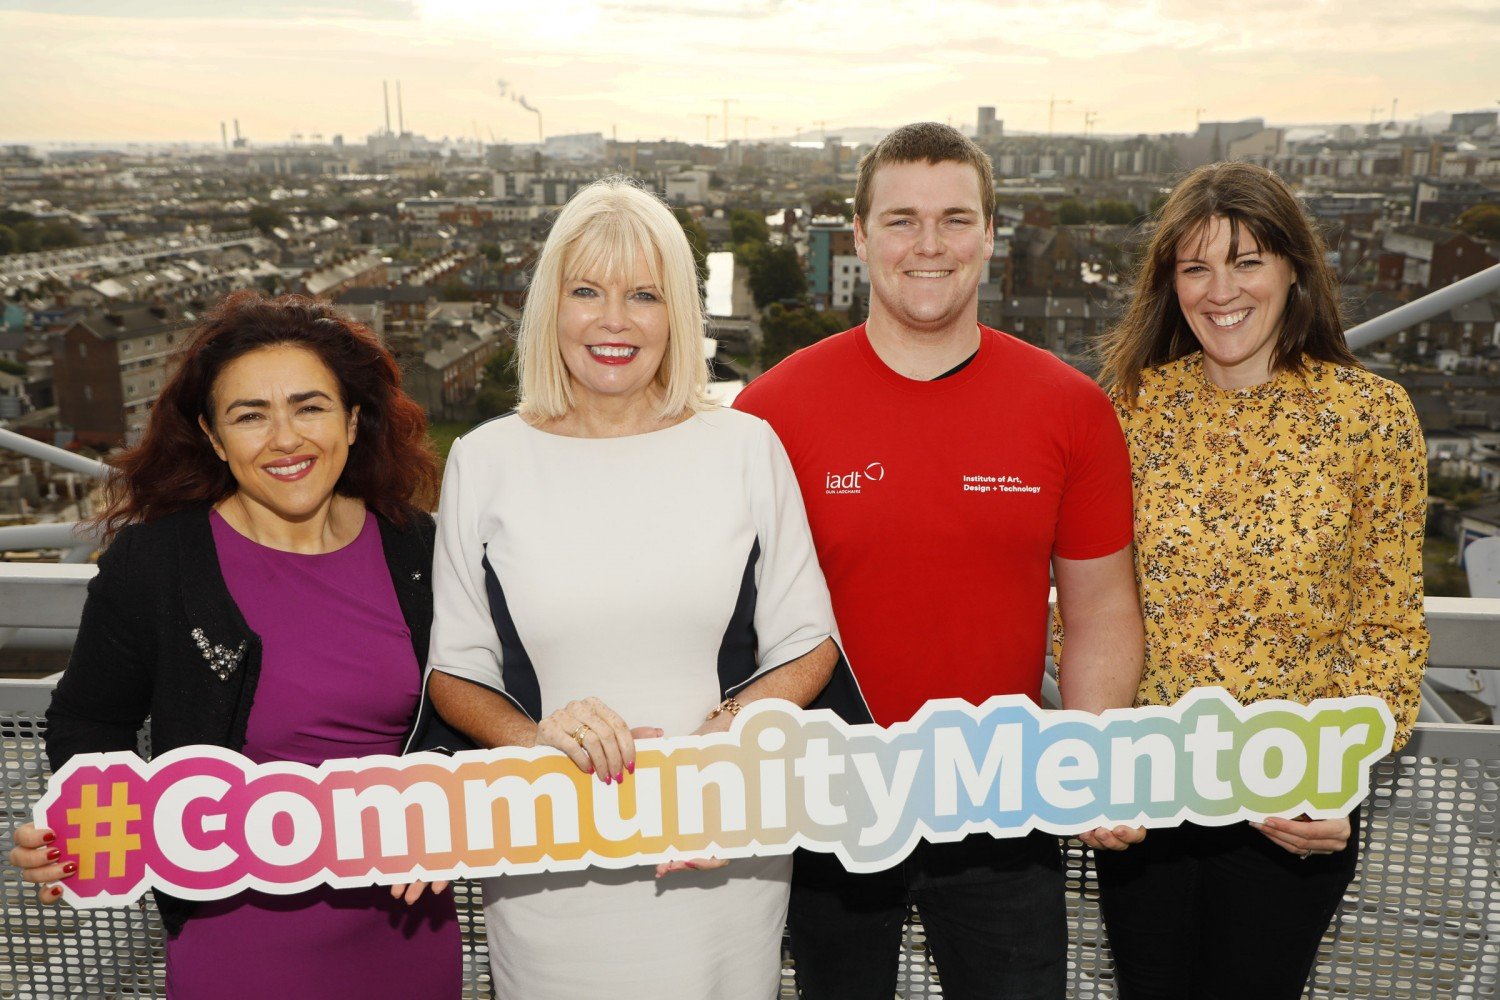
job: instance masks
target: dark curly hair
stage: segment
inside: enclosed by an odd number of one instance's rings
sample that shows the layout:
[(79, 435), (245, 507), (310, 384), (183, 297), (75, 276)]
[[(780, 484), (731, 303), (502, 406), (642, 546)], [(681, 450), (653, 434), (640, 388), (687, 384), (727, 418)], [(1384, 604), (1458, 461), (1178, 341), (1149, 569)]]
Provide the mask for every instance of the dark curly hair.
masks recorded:
[(425, 412), (402, 390), (400, 373), (394, 358), (370, 330), (323, 302), (295, 294), (269, 300), (254, 290), (230, 294), (200, 321), (178, 356), (178, 366), (155, 404), (141, 441), (112, 460), (114, 468), (105, 486), (105, 508), (95, 519), (107, 540), (127, 524), (152, 521), (187, 508), (219, 502), (238, 488), (227, 464), (218, 458), (198, 421), (213, 422), (210, 392), (224, 366), (242, 355), (263, 348), (290, 345), (313, 351), (335, 376), (345, 408), (358, 405), (357, 447), (352, 448), (335, 489), (341, 495), (362, 500), (368, 508), (403, 527), (416, 509), (431, 509), (441, 474), (428, 436)]

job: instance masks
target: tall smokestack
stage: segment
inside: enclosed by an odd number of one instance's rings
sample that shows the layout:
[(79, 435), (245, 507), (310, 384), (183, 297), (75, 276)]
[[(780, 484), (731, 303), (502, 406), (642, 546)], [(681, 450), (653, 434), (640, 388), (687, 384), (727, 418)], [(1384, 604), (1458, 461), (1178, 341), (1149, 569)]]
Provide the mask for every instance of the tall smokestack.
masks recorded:
[(223, 148), (227, 151), (229, 148), (229, 144), (227, 136), (227, 126), (225, 122), (221, 121), (221, 137)]
[(401, 83), (398, 79), (397, 84), (398, 120), (398, 127), (400, 134), (405, 135), (404, 120), (404, 116), (402, 102), (402, 96)]
[(236, 144), (238, 144), (241, 138), (240, 126), (237, 118), (233, 120)]
[(385, 132), (388, 136), (391, 132), (390, 125), (389, 102), (389, 89), (388, 82), (382, 80), (385, 120)]

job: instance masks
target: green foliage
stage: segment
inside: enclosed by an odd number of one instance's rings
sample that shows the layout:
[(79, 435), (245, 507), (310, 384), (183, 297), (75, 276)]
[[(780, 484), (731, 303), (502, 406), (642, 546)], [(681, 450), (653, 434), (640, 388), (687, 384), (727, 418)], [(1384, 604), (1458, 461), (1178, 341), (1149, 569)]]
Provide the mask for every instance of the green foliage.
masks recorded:
[(1133, 204), (1121, 200), (1104, 199), (1089, 205), (1073, 197), (1059, 203), (1055, 210), (1057, 223), (1061, 225), (1078, 225), (1092, 222), (1111, 225), (1127, 225), (1134, 222), (1141, 214)]
[(1088, 207), (1076, 199), (1069, 198), (1058, 204), (1055, 215), (1058, 225), (1079, 225), (1088, 221)]
[(418, 189), (423, 192), (432, 192), (440, 195), (445, 193), (448, 186), (447, 179), (437, 175), (431, 175), (418, 180), (417, 185)]
[(478, 249), (481, 254), (491, 263), (498, 263), (502, 258), (502, 252), (498, 245), (486, 243), (481, 245)]
[(248, 221), (251, 226), (264, 234), (269, 234), (274, 228), (285, 227), (290, 223), (288, 217), (278, 208), (272, 205), (259, 205), (250, 209), (248, 216)]
[(479, 389), (476, 396), (476, 404), (481, 418), (486, 419), (504, 414), (514, 409), (518, 403), (519, 393), (515, 363), (514, 342), (507, 339), (498, 347), (496, 352), (486, 364)]
[(1447, 499), (1460, 509), (1478, 506), (1482, 501), (1482, 485), (1479, 479), (1472, 477), (1436, 476), (1429, 479), (1428, 491), (1430, 496)]
[(57, 220), (39, 222), (30, 216), (17, 212), (4, 212), (5, 221), (0, 223), (0, 254), (23, 253), (80, 246), (87, 242), (82, 233), (69, 223)]
[(787, 306), (779, 303), (772, 303), (761, 316), (760, 323), (762, 338), (759, 360), (763, 368), (768, 369), (790, 354), (842, 330), (849, 326), (847, 313), (829, 310), (820, 312), (804, 305)]
[(1158, 215), (1169, 199), (1169, 195), (1165, 193), (1159, 193), (1154, 195), (1149, 204), (1148, 213), (1153, 218)]
[(764, 308), (775, 302), (800, 299), (807, 292), (807, 279), (800, 259), (795, 248), (790, 246), (772, 246), (766, 243), (746, 261), (749, 273), (748, 283), (757, 308)]
[(462, 278), (456, 275), (450, 275), (440, 284), (438, 292), (441, 301), (456, 302), (472, 301), (474, 297), (474, 290)]
[(438, 456), (440, 463), (445, 464), (453, 443), (457, 438), (471, 429), (472, 425), (466, 422), (458, 421), (431, 421), (428, 425), (428, 436), (431, 441)]
[(1456, 227), (1467, 234), (1481, 239), (1500, 240), (1500, 205), (1492, 204), (1483, 204), (1470, 207), (1458, 218)]
[(0, 357), (0, 372), (4, 372), (16, 376), (24, 376), (28, 373), (25, 365), (18, 362), (11, 361)]
[(1423, 542), (1423, 582), (1426, 595), (1430, 597), (1470, 597), (1466, 570), (1457, 565), (1457, 545), (1451, 537), (1438, 537), (1430, 535)]
[(849, 195), (842, 191), (830, 188), (824, 190), (811, 200), (816, 212), (823, 212), (832, 209), (846, 219), (852, 221), (854, 214), (854, 208)]
[(681, 225), (691, 247), (698, 272), (700, 282), (706, 278), (707, 274), (706, 258), (709, 251), (709, 238), (705, 227), (687, 211), (679, 208), (672, 211)]
[(1127, 202), (1117, 200), (1105, 199), (1098, 202), (1094, 208), (1094, 218), (1103, 224), (1120, 225), (1127, 225), (1135, 221), (1139, 214), (1135, 206)]
[(770, 232), (762, 213), (740, 208), (730, 210), (729, 218), (731, 242), (735, 244), (754, 242), (763, 244), (769, 242)]

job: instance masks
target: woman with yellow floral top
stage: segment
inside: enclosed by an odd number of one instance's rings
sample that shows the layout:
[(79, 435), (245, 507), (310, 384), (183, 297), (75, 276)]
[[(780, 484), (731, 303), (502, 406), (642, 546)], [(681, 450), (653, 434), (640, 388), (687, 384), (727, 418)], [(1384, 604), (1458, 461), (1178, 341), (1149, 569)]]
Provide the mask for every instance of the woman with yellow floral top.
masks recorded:
[[(1415, 719), (1429, 639), (1424, 626), (1421, 547), (1425, 523), (1425, 449), (1413, 408), (1403, 389), (1363, 369), (1342, 336), (1336, 278), (1325, 262), (1325, 247), (1284, 182), (1261, 167), (1223, 162), (1195, 170), (1172, 193), (1153, 232), (1126, 316), (1104, 343), (1103, 381), (1114, 397), (1133, 460), (1137, 571), (1146, 628), (1146, 661), (1137, 704), (1169, 705), (1197, 686), (1222, 686), (1242, 702), (1371, 694), (1386, 700), (1397, 722), (1396, 746), (1404, 745)], [(1096, 853), (1103, 907), (1122, 999), (1203, 997), (1300, 998), (1321, 940), (1354, 873), (1359, 841), (1359, 810), (1341, 820), (1271, 819), (1259, 824), (1157, 830), (1129, 851)]]

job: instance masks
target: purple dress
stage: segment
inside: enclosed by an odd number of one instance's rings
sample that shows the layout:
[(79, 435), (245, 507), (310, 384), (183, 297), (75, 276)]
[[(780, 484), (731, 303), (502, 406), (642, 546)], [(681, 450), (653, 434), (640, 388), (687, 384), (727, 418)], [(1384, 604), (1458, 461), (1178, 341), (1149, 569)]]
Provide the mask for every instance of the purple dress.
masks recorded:
[[(285, 552), (260, 545), (235, 532), (215, 511), (210, 519), (223, 577), (248, 626), (262, 639), (262, 665), (242, 754), (258, 762), (291, 761), (314, 765), (328, 759), (397, 753), (420, 693), (420, 673), (383, 553), (378, 523), (370, 513), (357, 539), (338, 551), (314, 555)], [(287, 897), (247, 891), (230, 899), (200, 904), (179, 935), (167, 941), (167, 994), (173, 1000), (305, 997), (358, 1000), (374, 997), (456, 1000), (462, 989), (461, 943), (452, 894), (426, 894), (413, 906), (391, 899), (388, 887), (341, 889), (323, 887)]]

